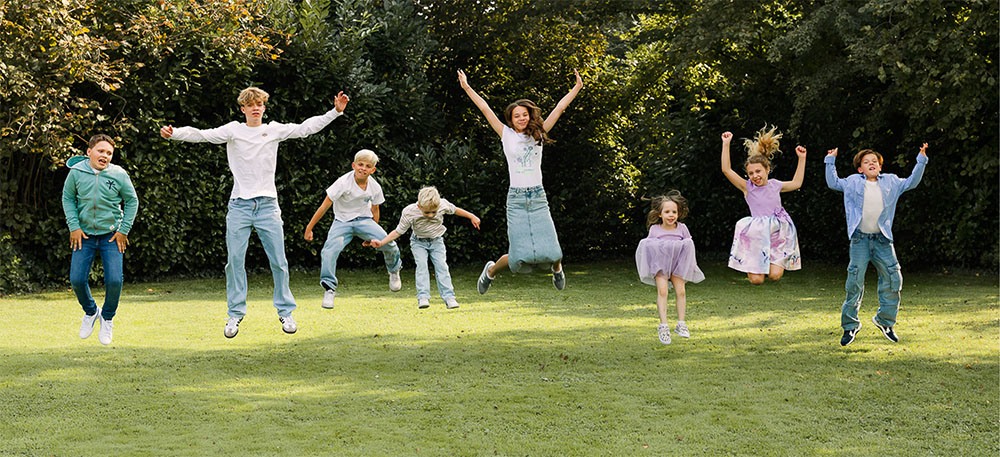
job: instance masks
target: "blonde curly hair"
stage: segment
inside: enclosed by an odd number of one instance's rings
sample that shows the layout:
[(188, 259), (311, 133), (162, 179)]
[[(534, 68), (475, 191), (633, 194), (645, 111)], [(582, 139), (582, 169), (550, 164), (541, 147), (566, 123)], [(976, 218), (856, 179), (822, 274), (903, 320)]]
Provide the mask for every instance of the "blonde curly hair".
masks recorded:
[(771, 169), (771, 160), (776, 153), (780, 152), (780, 144), (779, 139), (782, 138), (782, 134), (777, 132), (777, 126), (772, 126), (769, 131), (766, 125), (757, 132), (753, 140), (748, 139), (744, 140), (744, 144), (747, 150), (748, 156), (743, 168), (745, 168), (754, 163), (762, 165), (766, 169)]

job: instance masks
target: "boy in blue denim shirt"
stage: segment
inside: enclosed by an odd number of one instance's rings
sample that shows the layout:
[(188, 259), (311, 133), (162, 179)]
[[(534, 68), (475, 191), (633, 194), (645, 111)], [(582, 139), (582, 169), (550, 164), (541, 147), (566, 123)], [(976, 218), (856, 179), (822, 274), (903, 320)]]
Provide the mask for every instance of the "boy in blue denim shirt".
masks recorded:
[(832, 189), (843, 192), (848, 236), (851, 241), (848, 274), (845, 287), (847, 295), (842, 307), (842, 327), (844, 331), (840, 345), (845, 346), (853, 342), (862, 325), (858, 316), (864, 289), (864, 278), (868, 263), (874, 264), (878, 273), (879, 310), (872, 320), (886, 338), (893, 342), (899, 342), (894, 330), (899, 305), (902, 277), (893, 244), (892, 224), (898, 199), (901, 194), (916, 187), (920, 182), (928, 159), (926, 153), (928, 144), (924, 143), (920, 149), (916, 164), (909, 178), (903, 179), (894, 174), (881, 174), (881, 168), (883, 160), (881, 154), (869, 149), (862, 150), (855, 155), (853, 162), (859, 173), (845, 178), (838, 178), (834, 164), (838, 149), (830, 150), (824, 160), (827, 185)]

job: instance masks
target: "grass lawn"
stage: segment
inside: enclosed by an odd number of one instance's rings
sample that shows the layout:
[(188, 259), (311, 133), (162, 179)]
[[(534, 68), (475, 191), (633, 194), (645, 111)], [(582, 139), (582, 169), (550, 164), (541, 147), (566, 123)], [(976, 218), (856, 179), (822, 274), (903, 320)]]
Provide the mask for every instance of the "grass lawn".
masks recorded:
[[(702, 264), (708, 280), (688, 286), (690, 339), (663, 346), (656, 339), (655, 288), (639, 283), (632, 263), (567, 264), (568, 289), (557, 293), (548, 275), (501, 275), (485, 297), (475, 292), (476, 266), (452, 269), (461, 308), (448, 311), (437, 296), (428, 310), (417, 310), (411, 265), (405, 266), (403, 292), (389, 293), (384, 271), (343, 271), (335, 310), (322, 310), (318, 274), (293, 274), (298, 334), (284, 335), (270, 301), (270, 276), (251, 277), (249, 310), (236, 339), (224, 339), (225, 288), (223, 279), (126, 284), (111, 347), (76, 337), (82, 312), (69, 290), (0, 299), (0, 307), (10, 319), (0, 332), (0, 455), (77, 456), (203, 456), (207, 455), (370, 456), (426, 455), (433, 456), (721, 456), (997, 456), (1000, 451), (1000, 321), (997, 276), (905, 273), (898, 345), (887, 341), (869, 321), (877, 306), (872, 292), (862, 307), (863, 328), (854, 344), (841, 348), (839, 320), (846, 266), (809, 266), (774, 284), (751, 287), (744, 276), (717, 264)], [(870, 267), (867, 285), (873, 292), (876, 277)]]

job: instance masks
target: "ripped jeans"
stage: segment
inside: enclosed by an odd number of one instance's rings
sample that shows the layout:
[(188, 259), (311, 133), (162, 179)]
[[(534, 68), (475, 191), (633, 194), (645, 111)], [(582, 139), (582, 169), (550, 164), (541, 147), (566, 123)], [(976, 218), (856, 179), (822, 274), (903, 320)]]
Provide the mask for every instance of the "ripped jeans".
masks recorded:
[(847, 294), (842, 307), (842, 326), (844, 330), (853, 330), (859, 326), (858, 314), (864, 293), (865, 274), (870, 261), (875, 267), (878, 274), (878, 289), (879, 307), (876, 319), (882, 325), (890, 327), (895, 325), (900, 301), (900, 292), (902, 285), (902, 278), (893, 243), (880, 233), (864, 233), (857, 229), (851, 238), (850, 259), (845, 287)]

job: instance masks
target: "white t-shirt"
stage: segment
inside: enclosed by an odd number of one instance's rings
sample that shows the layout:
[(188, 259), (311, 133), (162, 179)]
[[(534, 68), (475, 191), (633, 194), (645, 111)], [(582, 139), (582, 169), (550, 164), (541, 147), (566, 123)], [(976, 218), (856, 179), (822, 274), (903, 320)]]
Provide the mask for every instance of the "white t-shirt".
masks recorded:
[(859, 227), (863, 233), (879, 233), (880, 229), (878, 225), (878, 220), (884, 208), (884, 204), (880, 187), (878, 182), (866, 181), (863, 201), (862, 218)]
[(502, 140), (504, 153), (507, 161), (510, 180), (510, 187), (520, 187), (518, 188), (541, 186), (542, 182), (541, 166), (542, 158), (542, 145), (537, 144), (536, 140), (530, 136), (518, 133), (511, 128), (505, 125), (503, 129)]
[(381, 205), (385, 200), (381, 187), (372, 176), (368, 176), (366, 189), (360, 189), (354, 177), (355, 172), (353, 170), (338, 178), (326, 191), (333, 204), (335, 219), (345, 222), (361, 217), (373, 217), (371, 209), (372, 205)]
[(208, 142), (218, 144), (226, 143), (228, 163), (234, 178), (234, 183), (230, 198), (249, 199), (262, 196), (278, 198), (274, 181), (278, 143), (286, 139), (301, 138), (317, 133), (342, 114), (334, 108), (324, 114), (312, 117), (300, 124), (271, 122), (255, 127), (250, 127), (243, 123), (234, 121), (220, 127), (204, 130), (191, 127), (176, 127), (170, 139), (188, 142)]
[(423, 238), (433, 238), (441, 236), (446, 232), (446, 227), (443, 225), (444, 215), (455, 214), (457, 208), (453, 204), (442, 198), (439, 205), (436, 215), (432, 218), (424, 217), (422, 211), (416, 203), (408, 205), (401, 213), (400, 220), (395, 230), (398, 234), (404, 234), (412, 227), (415, 236)]

